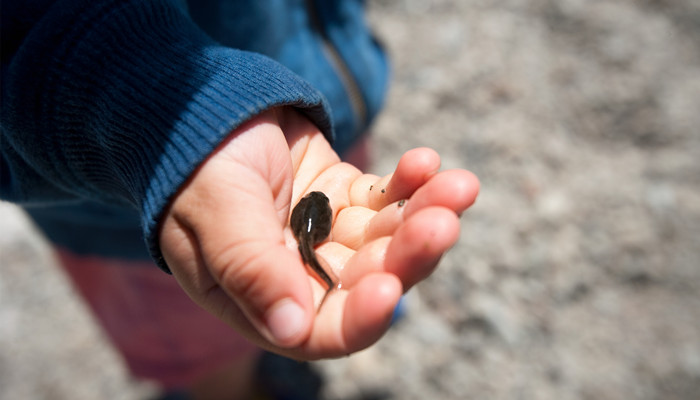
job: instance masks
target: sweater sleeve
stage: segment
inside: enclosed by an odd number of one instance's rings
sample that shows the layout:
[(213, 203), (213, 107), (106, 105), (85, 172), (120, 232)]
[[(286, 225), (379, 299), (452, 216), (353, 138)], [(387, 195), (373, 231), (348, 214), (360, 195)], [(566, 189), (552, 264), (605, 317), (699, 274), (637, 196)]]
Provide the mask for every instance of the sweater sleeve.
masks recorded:
[(220, 46), (207, 37), (180, 9), (166, 0), (66, 0), (55, 2), (29, 27), (12, 54), (2, 54), (2, 127), (0, 141), (0, 192), (3, 198), (20, 203), (51, 202), (68, 199), (87, 199), (133, 207), (140, 212), (143, 231), (152, 254), (157, 261), (161, 259), (156, 237), (159, 217), (170, 199), (196, 168), (230, 132), (248, 119), (271, 107), (285, 105), (297, 107), (311, 119), (330, 140), (333, 134), (328, 108), (321, 94), (283, 66), (263, 56)]

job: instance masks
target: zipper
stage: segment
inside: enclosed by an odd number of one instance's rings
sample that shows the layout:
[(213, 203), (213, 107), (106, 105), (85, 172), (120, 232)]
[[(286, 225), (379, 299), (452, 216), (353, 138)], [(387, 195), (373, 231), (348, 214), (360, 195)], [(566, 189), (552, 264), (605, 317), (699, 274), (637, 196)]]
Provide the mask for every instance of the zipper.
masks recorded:
[(314, 0), (306, 0), (307, 7), (312, 25), (321, 38), (322, 48), (326, 57), (336, 72), (342, 84), (350, 103), (353, 114), (359, 127), (365, 127), (367, 120), (367, 108), (359, 85), (346, 62), (343, 58), (335, 45), (330, 39), (321, 22), (316, 5)]

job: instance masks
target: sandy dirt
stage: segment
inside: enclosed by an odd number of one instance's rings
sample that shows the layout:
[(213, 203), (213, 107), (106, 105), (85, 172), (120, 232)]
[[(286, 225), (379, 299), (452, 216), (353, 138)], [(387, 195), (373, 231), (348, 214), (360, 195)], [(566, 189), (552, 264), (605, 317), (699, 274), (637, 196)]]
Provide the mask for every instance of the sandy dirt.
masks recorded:
[[(434, 147), (443, 157), (443, 168), (467, 168), (481, 178), (482, 190), (476, 205), (463, 215), (461, 240), (444, 259), (439, 270), (405, 297), (406, 314), (375, 347), (350, 357), (314, 364), (326, 379), (325, 399), (696, 399), (700, 389), (700, 3), (694, 0), (474, 0), (375, 0), (370, 2), (370, 21), (393, 57), (394, 79), (386, 109), (374, 126), (373, 173), (388, 174), (404, 150), (420, 146)], [(123, 366), (62, 276), (56, 273), (48, 246), (13, 206), (0, 203), (0, 399), (140, 399), (153, 392), (153, 386), (128, 380)]]

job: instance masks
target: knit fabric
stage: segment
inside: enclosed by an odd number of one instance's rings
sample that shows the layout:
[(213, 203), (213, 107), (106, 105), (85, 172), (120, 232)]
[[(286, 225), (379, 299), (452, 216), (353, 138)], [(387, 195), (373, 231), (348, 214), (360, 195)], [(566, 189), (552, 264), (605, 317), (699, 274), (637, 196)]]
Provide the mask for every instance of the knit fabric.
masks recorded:
[[(37, 0), (2, 4), (2, 120), (0, 142), (0, 197), (23, 205), (52, 242), (77, 253), (136, 259), (152, 256), (167, 270), (161, 259), (156, 232), (159, 219), (172, 196), (213, 149), (240, 124), (263, 110), (282, 105), (291, 105), (307, 115), (333, 143), (337, 152), (344, 152), (368, 126), (383, 101), (388, 76), (387, 59), (365, 25), (361, 0), (298, 1), (292, 0), (189, 1), (181, 0)], [(208, 29), (206, 35), (195, 22)]]
[[(2, 27), (2, 127), (0, 141), (0, 195), (5, 199), (28, 206), (57, 205), (58, 214), (74, 220), (77, 211), (94, 216), (82, 204), (105, 205), (107, 210), (120, 210), (110, 217), (119, 225), (120, 215), (137, 216), (150, 253), (165, 269), (157, 242), (158, 221), (168, 202), (199, 164), (239, 125), (264, 110), (281, 105), (294, 106), (310, 118), (329, 140), (333, 141), (333, 125), (330, 108), (323, 94), (294, 72), (264, 55), (223, 46), (201, 31), (181, 8), (166, 0), (65, 0), (56, 2), (36, 1), (29, 4), (3, 4)], [(384, 85), (374, 85), (375, 98), (383, 98)], [(82, 233), (75, 243), (89, 243), (91, 239)], [(366, 121), (353, 127), (356, 131), (366, 128)], [(380, 102), (374, 100), (372, 116)], [(382, 69), (381, 82), (387, 78)], [(38, 208), (37, 215), (47, 211)]]

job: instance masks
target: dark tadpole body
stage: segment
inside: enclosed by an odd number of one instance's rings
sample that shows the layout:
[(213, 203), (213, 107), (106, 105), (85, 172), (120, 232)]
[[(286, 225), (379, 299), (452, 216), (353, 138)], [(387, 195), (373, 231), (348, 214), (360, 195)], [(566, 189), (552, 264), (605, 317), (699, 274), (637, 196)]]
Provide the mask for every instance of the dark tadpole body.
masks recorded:
[(313, 191), (303, 197), (295, 207), (292, 212), (290, 220), (291, 229), (298, 242), (298, 246), (302, 259), (328, 286), (328, 291), (326, 295), (336, 286), (327, 272), (323, 269), (318, 261), (314, 251), (315, 246), (324, 241), (330, 234), (332, 223), (332, 211), (328, 197), (324, 193), (317, 191)]

